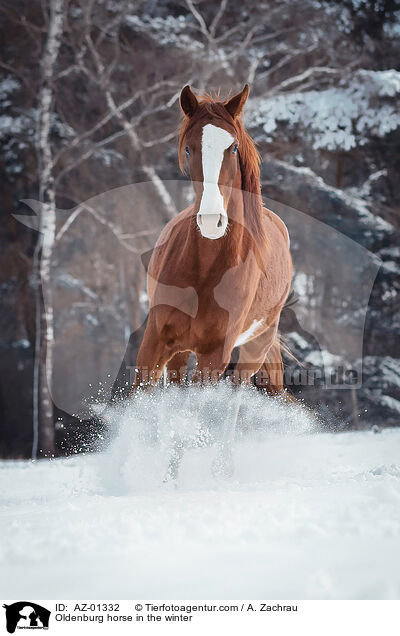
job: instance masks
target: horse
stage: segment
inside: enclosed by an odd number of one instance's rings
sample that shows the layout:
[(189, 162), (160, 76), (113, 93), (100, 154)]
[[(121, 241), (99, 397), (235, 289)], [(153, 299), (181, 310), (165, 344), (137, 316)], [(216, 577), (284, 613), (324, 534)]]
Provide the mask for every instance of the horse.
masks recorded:
[[(198, 360), (191, 381), (214, 385), (226, 372), (234, 350), (237, 354), (229, 376), (234, 386), (248, 384), (253, 376), (263, 369), (268, 376), (267, 392), (275, 394), (283, 392), (283, 369), (278, 326), (281, 311), (289, 294), (292, 276), (292, 263), (288, 230), (281, 219), (262, 204), (260, 181), (260, 157), (253, 141), (245, 130), (241, 117), (249, 92), (247, 83), (241, 92), (224, 100), (207, 95), (197, 97), (188, 85), (181, 90), (180, 101), (183, 118), (179, 136), (179, 163), (182, 170), (189, 172), (194, 192), (194, 202), (170, 221), (161, 232), (151, 256), (147, 271), (149, 311), (147, 324), (137, 358), (132, 394), (140, 388), (151, 390), (165, 371), (170, 382), (183, 383), (189, 356), (193, 352)], [(219, 466), (229, 472), (230, 451), (227, 444), (220, 449)], [(238, 409), (236, 405), (230, 415), (236, 420)], [(176, 467), (172, 462), (170, 473), (176, 478)]]

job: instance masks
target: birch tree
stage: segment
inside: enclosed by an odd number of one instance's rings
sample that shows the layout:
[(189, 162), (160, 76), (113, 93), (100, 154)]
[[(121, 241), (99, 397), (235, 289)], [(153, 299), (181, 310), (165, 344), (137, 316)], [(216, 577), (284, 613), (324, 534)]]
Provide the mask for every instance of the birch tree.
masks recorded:
[[(246, 119), (263, 152), (282, 160), (304, 161), (315, 173), (334, 182), (336, 154), (341, 162), (343, 154), (323, 148), (324, 155), (311, 148), (302, 159), (306, 139), (320, 119), (313, 118), (306, 131), (297, 134), (297, 124), (288, 119), (294, 101), (308, 105), (310, 91), (322, 92), (340, 84), (344, 91), (359, 66), (376, 67), (374, 55), (347, 35), (352, 24), (348, 10), (330, 9), (307, 1), (299, 14), (295, 4), (281, 0), (261, 6), (253, 1), (246, 5), (224, 1), (185, 0), (169, 5), (128, 0), (96, 2), (92, 0), (39, 0), (23, 5), (12, 0), (2, 0), (0, 12), (12, 27), (6, 31), (7, 54), (0, 64), (8, 76), (14, 76), (13, 93), (19, 96), (6, 112), (0, 136), (12, 133), (13, 139), (5, 144), (3, 157), (14, 154), (15, 172), (10, 177), (19, 189), (16, 198), (36, 197), (39, 184), (41, 204), (40, 235), (35, 252), (36, 325), (37, 329), (34, 380), (34, 433), (33, 456), (54, 451), (53, 406), (49, 388), (57, 373), (66, 373), (66, 383), (87, 382), (87, 377), (73, 378), (66, 361), (59, 362), (57, 347), (53, 349), (54, 331), (57, 343), (62, 342), (63, 326), (59, 332), (57, 294), (49, 283), (52, 254), (73, 239), (75, 222), (84, 209), (98, 229), (102, 225), (117, 242), (116, 264), (122, 262), (127, 276), (117, 274), (131, 294), (123, 311), (133, 319), (140, 290), (139, 258), (132, 258), (141, 247), (136, 234), (128, 234), (123, 211), (96, 210), (81, 203), (90, 197), (125, 184), (149, 181), (149, 191), (157, 194), (156, 203), (161, 224), (176, 213), (178, 202), (168, 190), (164, 180), (177, 178), (176, 148), (179, 90), (189, 82), (197, 92), (221, 88), (221, 95), (240, 88), (245, 81), (253, 86)], [(55, 232), (55, 200), (61, 208), (72, 208), (67, 220), (58, 213), (59, 226)], [(384, 180), (384, 165), (378, 164), (370, 178)], [(87, 282), (95, 284), (94, 265), (88, 262)], [(264, 181), (272, 198), (278, 198), (276, 184)], [(266, 121), (278, 122), (272, 131), (265, 131)], [(44, 308), (41, 294), (44, 285), (49, 301)], [(96, 332), (87, 329), (88, 340), (96, 341)], [(342, 187), (341, 170), (338, 165), (337, 187)], [(376, 145), (362, 145), (363, 156)], [(29, 342), (34, 343), (29, 314)], [(67, 342), (75, 352), (78, 345), (72, 339)], [(36, 125), (40, 134), (34, 137), (31, 131)], [(376, 156), (367, 156), (370, 163), (375, 164)], [(36, 152), (39, 168), (32, 159)], [(292, 190), (293, 172), (288, 188)], [(389, 117), (380, 117), (383, 125)], [(357, 159), (357, 176), (361, 169)]]
[[(54, 99), (54, 86), (53, 82), (63, 29), (64, 0), (50, 0), (49, 7), (48, 33), (41, 61), (41, 86), (38, 101), (39, 120), (38, 125), (38, 161), (39, 195), (41, 206), (38, 241), (36, 245), (34, 263), (36, 279), (35, 291), (36, 297), (36, 331), (33, 398), (33, 433), (32, 458), (37, 458), (39, 451), (46, 456), (55, 452), (53, 403), (51, 396), (54, 334), (52, 297), (50, 280), (52, 255), (55, 237), (56, 221), (56, 195), (54, 185), (53, 163), (51, 139), (51, 118)], [(46, 304), (42, 291), (46, 285)]]

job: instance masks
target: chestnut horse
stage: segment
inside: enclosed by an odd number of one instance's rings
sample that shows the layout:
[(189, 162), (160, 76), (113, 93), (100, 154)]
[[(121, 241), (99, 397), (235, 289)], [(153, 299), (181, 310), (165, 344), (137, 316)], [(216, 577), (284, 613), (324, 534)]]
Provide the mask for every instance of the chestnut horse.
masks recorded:
[(262, 205), (260, 185), (260, 158), (253, 142), (243, 127), (241, 115), (249, 90), (247, 84), (240, 93), (225, 101), (215, 100), (208, 95), (197, 98), (188, 85), (181, 91), (180, 102), (184, 117), (179, 138), (179, 157), (181, 168), (188, 167), (196, 200), (167, 224), (157, 242), (148, 266), (149, 317), (143, 340), (137, 357), (134, 390), (140, 386), (152, 387), (158, 382), (166, 365), (170, 381), (182, 382), (190, 351), (195, 353), (197, 361), (194, 379), (203, 383), (216, 382), (227, 369), (234, 348), (238, 347), (238, 355), (232, 373), (232, 379), (235, 384), (249, 383), (251, 377), (262, 368), (268, 373), (269, 381), (267, 389), (272, 394), (283, 390), (283, 373), (278, 327), (280, 314), (290, 290), (292, 270), (288, 231), (280, 218)]

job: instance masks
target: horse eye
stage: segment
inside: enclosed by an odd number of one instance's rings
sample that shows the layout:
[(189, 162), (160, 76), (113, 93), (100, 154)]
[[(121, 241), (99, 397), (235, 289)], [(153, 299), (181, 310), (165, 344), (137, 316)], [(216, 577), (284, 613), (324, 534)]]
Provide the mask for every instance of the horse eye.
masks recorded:
[(232, 151), (233, 154), (237, 153), (238, 149), (238, 144), (234, 144)]
[(191, 153), (189, 147), (186, 147), (185, 150), (186, 155), (189, 156), (190, 156)]

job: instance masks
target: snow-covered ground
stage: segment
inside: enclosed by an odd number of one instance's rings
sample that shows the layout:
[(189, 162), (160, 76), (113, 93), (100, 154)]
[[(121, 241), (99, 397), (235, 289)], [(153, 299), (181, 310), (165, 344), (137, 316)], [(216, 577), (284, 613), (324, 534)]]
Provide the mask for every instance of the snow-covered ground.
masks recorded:
[[(400, 428), (381, 432), (322, 433), (305, 412), (249, 394), (245, 397), (245, 414), (235, 446), (236, 473), (230, 481), (218, 482), (211, 476), (210, 465), (215, 453), (213, 431), (202, 431), (202, 444), (196, 447), (194, 432), (188, 441), (176, 489), (162, 484), (168, 453), (168, 430), (191, 427), (172, 408), (178, 398), (146, 398), (124, 421), (117, 439), (105, 453), (39, 462), (4, 462), (0, 465), (1, 493), (0, 597), (4, 598), (189, 599), (257, 598), (262, 599), (387, 599), (400, 597)], [(149, 419), (158, 420), (159, 438), (143, 432), (152, 428)], [(229, 396), (220, 393), (220, 401)]]

